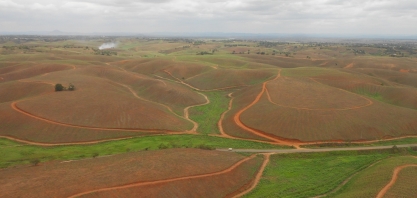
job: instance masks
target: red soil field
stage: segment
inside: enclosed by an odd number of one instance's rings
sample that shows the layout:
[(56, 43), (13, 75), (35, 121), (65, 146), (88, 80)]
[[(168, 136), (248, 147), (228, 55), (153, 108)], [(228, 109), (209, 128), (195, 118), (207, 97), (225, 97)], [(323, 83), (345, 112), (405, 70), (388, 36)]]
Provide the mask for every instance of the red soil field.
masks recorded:
[[(113, 187), (143, 182), (166, 180), (166, 179), (187, 177), (219, 172), (225, 170), (244, 159), (242, 155), (230, 152), (209, 151), (193, 149), (168, 149), (170, 150), (148, 151), (122, 154), (113, 156), (95, 158), (69, 162), (58, 162), (44, 163), (37, 166), (27, 167), (22, 167), (0, 170), (0, 175), (2, 179), (0, 182), (0, 197), (66, 197), (77, 194), (103, 188)], [(235, 169), (225, 175), (221, 174), (214, 177), (202, 178), (190, 180), (186, 180), (167, 185), (163, 190), (169, 193), (172, 186), (179, 186), (179, 189), (184, 189), (186, 185), (190, 182), (198, 189), (208, 192), (213, 191), (213, 187), (220, 184), (226, 185), (220, 193), (230, 193), (226, 190), (231, 190), (238, 189), (248, 181), (251, 180), (252, 173), (257, 170), (261, 161), (259, 157), (251, 160), (247, 160)], [(159, 185), (153, 185), (154, 189), (164, 187)], [(185, 193), (192, 193), (194, 190), (190, 187), (190, 191)], [(129, 191), (120, 192), (130, 195)], [(229, 178), (237, 179), (235, 181), (229, 180)], [(81, 186), (79, 181), (83, 181)]]
[(368, 75), (375, 76), (380, 78), (385, 79), (393, 83), (411, 86), (416, 88), (417, 86), (417, 74), (415, 73), (406, 73), (398, 71), (389, 70), (375, 69), (359, 69), (361, 70), (356, 70), (358, 71)]
[(0, 68), (0, 75), (5, 74), (12, 72), (13, 72), (24, 69), (30, 66), (35, 66), (35, 63), (30, 63), (24, 64), (16, 63), (10, 62), (12, 63), (2, 63), (1, 67)]
[(216, 65), (220, 68), (239, 69), (258, 69), (275, 68), (275, 66), (270, 65), (250, 60), (245, 58), (239, 57), (239, 59), (228, 58), (214, 57), (196, 57), (195, 60), (198, 61), (215, 64)]
[(185, 82), (191, 85), (200, 89), (206, 90), (224, 88), (224, 87), (245, 86), (261, 82), (271, 77), (277, 73), (273, 70), (242, 70), (220, 69), (216, 69), (209, 72), (204, 73), (195, 78), (186, 79)]
[(48, 64), (40, 64), (42, 65), (26, 66), (27, 67), (11, 66), (14, 67), (19, 67), (19, 69), (13, 70), (6, 72), (0, 74), (0, 79), (2, 79), (1, 82), (3, 82), (22, 79), (31, 77), (51, 72), (65, 70), (70, 69), (73, 67), (71, 66), (66, 65)]
[(343, 110), (371, 105), (373, 103), (368, 99), (346, 91), (330, 87), (319, 83), (311, 79), (301, 79), (282, 77), (267, 83), (267, 93), (270, 97), (272, 102), (276, 105), (291, 108), (303, 110)]
[(53, 92), (53, 90), (50, 85), (43, 83), (30, 82), (26, 82), (12, 81), (14, 82), (1, 83), (0, 86), (0, 103), (12, 101), (35, 96), (43, 94), (45, 94)]
[(303, 58), (302, 59), (298, 58), (292, 58), (276, 56), (271, 56), (252, 54), (248, 55), (244, 54), (246, 55), (238, 55), (240, 56), (248, 58), (249, 61), (254, 62), (266, 64), (283, 68), (308, 67), (306, 66), (319, 66), (320, 64), (326, 62), (322, 60), (316, 61), (312, 60)]
[(213, 69), (212, 67), (205, 65), (196, 63), (192, 63), (182, 62), (176, 61), (176, 64), (166, 68), (164, 70), (168, 71), (174, 76), (181, 79), (187, 79), (193, 77), (193, 78), (204, 73), (209, 71)]
[(296, 139), (301, 141), (340, 140), (350, 141), (357, 140), (374, 140), (389, 137), (395, 137), (409, 135), (415, 135), (417, 130), (417, 111), (398, 107), (376, 101), (372, 105), (357, 109), (337, 111), (320, 111), (302, 110), (278, 106), (270, 103), (265, 96), (263, 99), (242, 114), (241, 118), (242, 122), (251, 127), (280, 137), (291, 139)]
[(356, 93), (366, 95), (371, 95), (378, 96), (384, 102), (395, 105), (408, 108), (417, 109), (417, 90), (413, 88), (404, 86), (389, 86), (378, 84), (380, 85), (371, 84), (364, 82), (358, 81), (354, 82), (347, 80), (331, 80), (319, 78), (315, 79), (315, 80), (324, 84), (335, 87), (347, 90)]
[(194, 105), (204, 103), (205, 99), (198, 94), (191, 90), (175, 83), (169, 81), (158, 79), (151, 78), (147, 76), (141, 74), (130, 72), (121, 71), (116, 69), (111, 68), (95, 67), (88, 67), (90, 68), (83, 69), (79, 71), (80, 75), (85, 74), (110, 80), (119, 84), (129, 85), (141, 98), (166, 105), (173, 109), (177, 112), (182, 112), (184, 108)]
[[(234, 95), (233, 108), (225, 114), (222, 126), (228, 135), (239, 137), (248, 137), (247, 133), (232, 128), (236, 123), (241, 122), (244, 130), (260, 136), (268, 135), (268, 139), (276, 141), (289, 141), (296, 145), (302, 142), (333, 141), (374, 140), (409, 135), (415, 135), (417, 130), (417, 111), (409, 109), (401, 108), (373, 100), (357, 94), (319, 83), (316, 79), (323, 78), (322, 73), (313, 79), (281, 77), (273, 81), (267, 81), (264, 91), (241, 91)], [(229, 115), (234, 115), (235, 119), (231, 120)], [(260, 101), (254, 99), (257, 94)], [(390, 112), (389, 114), (383, 112)]]
[[(131, 132), (120, 130), (97, 130), (64, 126), (50, 123), (24, 115), (12, 109), (10, 103), (2, 103), (0, 106), (0, 136), (12, 137), (23, 140), (42, 143), (67, 143), (76, 142), (74, 143), (86, 142), (109, 139), (132, 137), (137, 136), (148, 135), (151, 133), (138, 132), (140, 131)], [(154, 132), (150, 134), (155, 134)]]
[(103, 191), (97, 191), (74, 197), (116, 197), (114, 196), (129, 197), (139, 195), (146, 197), (229, 197), (245, 188), (250, 184), (256, 170), (259, 169), (260, 162), (260, 158), (249, 158), (249, 160), (239, 161), (244, 163), (238, 163), (223, 171), (200, 175), (191, 176), (187, 178), (179, 178), (163, 181), (159, 181), (144, 183), (131, 184), (127, 186), (122, 186), (113, 188), (99, 189)]
[(129, 71), (149, 75), (154, 74), (170, 66), (176, 65), (176, 63), (172, 60), (167, 59), (163, 59), (157, 58), (159, 59), (145, 59), (131, 60), (116, 62), (115, 62), (111, 64), (116, 65)]
[(257, 94), (261, 91), (262, 85), (252, 86), (235, 92), (231, 95), (233, 99), (232, 104), (232, 108), (224, 115), (224, 119), (222, 121), (222, 126), (224, 131), (229, 135), (234, 137), (238, 137), (252, 139), (267, 141), (271, 141), (271, 140), (258, 136), (250, 132), (243, 129), (236, 124), (234, 120), (234, 117), (237, 112), (247, 106), (255, 99)]
[(16, 103), (17, 108), (29, 113), (46, 119), (69, 124), (94, 127), (128, 129), (139, 129), (150, 130), (156, 129), (178, 131), (183, 131), (191, 128), (191, 123), (171, 113), (162, 106), (136, 98), (129, 90), (124, 90), (104, 80), (94, 79), (94, 81), (87, 81), (90, 87), (83, 87), (77, 91), (69, 92), (59, 92), (48, 95), (48, 97), (37, 97), (22, 101)]

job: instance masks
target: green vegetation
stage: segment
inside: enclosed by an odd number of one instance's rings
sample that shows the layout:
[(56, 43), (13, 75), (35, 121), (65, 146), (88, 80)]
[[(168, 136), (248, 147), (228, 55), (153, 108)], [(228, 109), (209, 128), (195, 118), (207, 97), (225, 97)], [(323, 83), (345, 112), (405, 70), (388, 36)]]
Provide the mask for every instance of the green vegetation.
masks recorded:
[[(405, 155), (416, 152), (405, 149), (400, 149), (396, 152), (391, 148), (386, 150), (362, 151), (343, 151), (337, 152), (315, 153), (284, 154), (280, 155), (272, 155), (269, 163), (264, 172), (259, 184), (247, 197), (307, 197), (316, 196), (328, 193), (335, 189), (345, 180), (359, 171), (366, 170), (372, 164), (382, 159), (394, 156)], [(363, 183), (363, 187), (368, 188), (366, 183), (373, 183), (369, 180)], [(393, 174), (391, 169), (388, 173)]]
[(55, 91), (63, 91), (64, 88), (62, 84), (56, 84), (55, 87)]
[(313, 148), (338, 147), (354, 147), (373, 146), (387, 146), (394, 145), (413, 144), (417, 144), (417, 138), (413, 137), (409, 137), (411, 138), (407, 138), (392, 140), (383, 141), (383, 140), (377, 142), (369, 143), (352, 143), (348, 142), (344, 143), (326, 143), (320, 144), (304, 145), (301, 147), (308, 148)]
[(385, 99), (380, 93), (376, 92), (372, 92), (367, 89), (361, 88), (355, 90), (352, 92), (358, 93), (356, 94), (360, 94), (373, 99), (383, 102), (390, 103), (390, 102)]
[[(355, 197), (360, 198), (375, 197), (384, 186), (389, 183), (392, 177), (393, 171), (396, 167), (403, 165), (410, 164), (417, 164), (417, 158), (408, 156), (400, 156), (396, 157), (393, 157), (382, 161), (367, 169), (362, 171), (356, 175), (340, 190), (330, 195), (330, 197)], [(414, 197), (416, 194), (408, 194), (410, 195), (405, 197)], [(412, 190), (407, 193), (413, 193)]]
[(227, 110), (230, 98), (227, 97), (228, 92), (203, 92), (209, 99), (210, 103), (206, 105), (194, 107), (190, 109), (190, 119), (196, 121), (199, 125), (198, 132), (204, 134), (220, 134), (219, 130), (217, 126), (219, 120), (222, 113)]
[(274, 149), (290, 149), (287, 147), (250, 141), (236, 140), (218, 137), (201, 135), (160, 135), (156, 136), (150, 136), (134, 138), (123, 140), (113, 141), (89, 145), (60, 146), (46, 147), (28, 145), (19, 143), (5, 139), (0, 139), (0, 168), (4, 168), (21, 164), (28, 164), (34, 159), (38, 159), (42, 161), (59, 160), (67, 160), (87, 158), (94, 156), (112, 155), (129, 151), (152, 150), (172, 148), (197, 148), (210, 150), (213, 148), (235, 148)]

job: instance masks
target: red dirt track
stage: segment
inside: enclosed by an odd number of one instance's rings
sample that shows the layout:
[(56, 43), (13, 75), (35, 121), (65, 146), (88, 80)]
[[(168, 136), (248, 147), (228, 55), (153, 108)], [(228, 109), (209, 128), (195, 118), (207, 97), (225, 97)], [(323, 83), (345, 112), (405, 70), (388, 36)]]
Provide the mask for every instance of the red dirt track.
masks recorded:
[[(233, 119), (236, 125), (237, 125), (241, 128), (258, 136), (266, 138), (274, 142), (259, 141), (262, 142), (282, 145), (293, 146), (300, 149), (300, 145), (306, 145), (328, 143), (332, 143), (343, 142), (343, 140), (337, 140), (315, 141), (302, 141), (295, 139), (288, 139), (279, 137), (251, 127), (242, 122), (241, 117), (240, 119), (241, 114), (257, 103), (261, 98), (265, 92), (269, 101), (274, 104), (269, 94), (269, 92), (266, 86), (268, 82), (270, 82), (279, 78), (281, 70), (280, 69), (278, 75), (274, 79), (266, 81), (262, 84), (262, 89), (254, 100), (247, 106), (243, 108), (234, 115)], [(353, 107), (337, 109), (317, 109), (297, 108), (295, 109), (304, 110), (312, 110), (316, 111), (320, 110), (325, 111), (331, 111), (335, 110), (337, 111), (352, 110), (361, 108), (369, 106), (373, 104), (372, 100), (357, 94), (355, 94), (345, 90), (336, 88), (344, 92), (348, 92), (349, 94), (353, 94), (367, 101), (367, 104)], [(224, 112), (222, 114), (218, 123), (218, 126), (221, 134), (219, 135), (222, 137), (235, 139), (248, 140), (244, 138), (239, 138), (228, 135), (224, 130), (222, 125), (225, 114), (231, 110), (232, 105), (234, 98), (231, 96), (232, 92), (229, 95), (231, 98), (228, 109)], [(383, 138), (383, 141), (390, 140), (401, 139), (411, 137), (417, 137), (414, 135), (405, 135), (405, 136), (389, 138)], [(382, 141), (380, 140), (358, 140), (354, 141), (351, 141), (351, 143), (372, 143)], [(283, 105), (275, 104), (281, 106)]]
[(252, 191), (257, 185), (259, 182), (261, 178), (265, 168), (269, 162), (271, 153), (266, 153), (268, 154), (263, 154), (264, 156), (264, 161), (257, 174), (252, 184), (249, 188), (242, 192), (232, 197), (236, 198), (241, 197)]
[(274, 141), (275, 142), (285, 145), (290, 146), (294, 146), (299, 149), (299, 141), (288, 140), (271, 135), (259, 130), (250, 127), (246, 125), (242, 122), (240, 118), (241, 114), (251, 107), (257, 103), (265, 92), (266, 90), (266, 85), (267, 83), (276, 79), (280, 77), (281, 71), (280, 69), (277, 75), (274, 79), (273, 79), (266, 81), (262, 84), (262, 89), (253, 102), (244, 108), (237, 112), (234, 116), (234, 120), (237, 125), (241, 128), (252, 133), (257, 135)]
[(403, 169), (409, 167), (417, 167), (417, 164), (406, 164), (408, 165), (403, 165), (395, 168), (393, 172), (393, 175), (391, 181), (378, 193), (377, 198), (383, 198), (386, 193), (395, 183), (397, 181), (399, 172)]

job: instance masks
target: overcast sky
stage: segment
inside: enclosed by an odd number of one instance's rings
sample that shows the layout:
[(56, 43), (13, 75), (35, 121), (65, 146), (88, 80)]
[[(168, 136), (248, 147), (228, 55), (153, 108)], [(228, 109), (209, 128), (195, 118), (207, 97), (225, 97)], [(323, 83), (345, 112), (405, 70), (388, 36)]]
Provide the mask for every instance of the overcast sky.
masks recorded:
[(33, 31), (47, 31), (58, 30), (66, 32), (78, 32), (82, 33), (97, 32), (130, 32), (139, 33), (162, 32), (223, 32), (246, 33), (290, 33), (313, 34), (356, 34), (417, 35), (417, 0), (268, 0), (134, 0), (41, 0), (37, 1), (29, 0), (0, 0), (0, 32)]

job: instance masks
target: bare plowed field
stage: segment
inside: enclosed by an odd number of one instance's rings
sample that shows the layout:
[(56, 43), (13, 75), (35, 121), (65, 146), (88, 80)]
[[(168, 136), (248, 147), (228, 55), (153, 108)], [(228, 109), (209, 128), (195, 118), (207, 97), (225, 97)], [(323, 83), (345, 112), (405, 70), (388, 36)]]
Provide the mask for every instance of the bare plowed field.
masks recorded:
[(35, 65), (33, 66), (20, 68), (12, 71), (7, 72), (0, 74), (0, 79), (2, 79), (0, 82), (5, 82), (15, 80), (23, 79), (39, 75), (44, 74), (51, 72), (65, 70), (70, 69), (73, 67), (66, 65), (58, 65), (48, 64), (45, 64), (41, 65)]
[[(376, 140), (386, 137), (395, 136), (393, 137), (416, 134), (417, 129), (417, 111), (404, 108), (398, 108), (394, 106), (373, 100), (373, 105), (361, 108), (349, 110), (303, 110), (279, 106), (272, 104), (265, 98), (241, 115), (242, 122), (253, 128), (281, 137), (292, 139), (297, 139), (302, 141), (339, 140), (349, 141), (356, 140)], [(383, 112), (390, 112), (389, 114)]]
[(282, 77), (268, 83), (267, 86), (267, 95), (269, 95), (272, 103), (279, 106), (303, 110), (343, 110), (357, 108), (367, 106), (372, 104), (371, 100), (343, 90), (333, 88), (319, 83), (310, 79), (301, 79)]
[[(23, 167), (5, 170), (0, 170), (1, 179), (0, 183), (0, 197), (67, 197), (81, 193), (109, 187), (114, 187), (136, 183), (156, 181), (214, 173), (225, 170), (244, 159), (244, 156), (232, 153), (191, 149), (172, 149), (168, 150), (139, 152), (135, 153), (129, 153), (113, 156), (69, 162), (54, 162), (42, 164), (34, 167)], [(149, 190), (150, 195), (157, 192), (158, 188), (163, 191), (159, 193), (169, 193), (175, 187), (185, 195), (193, 195), (194, 189), (191, 187), (187, 189), (186, 185), (190, 182), (196, 189), (200, 189), (209, 196), (214, 187), (219, 186), (223, 189), (217, 193), (225, 195), (238, 189), (246, 183), (250, 181), (253, 173), (261, 162), (260, 158), (256, 158), (245, 162), (229, 173), (222, 174), (211, 176), (181, 181), (152, 186)], [(131, 195), (141, 188), (134, 188), (119, 192), (127, 195)], [(175, 194), (167, 194), (164, 196), (171, 196)], [(228, 185), (222, 188), (221, 184)]]
[(1, 83), (0, 86), (0, 103), (12, 101), (40, 95), (43, 94), (47, 94), (52, 92), (54, 91), (50, 88), (53, 86), (43, 83), (31, 82), (25, 82), (13, 81), (15, 82)]
[(190, 128), (189, 123), (185, 120), (178, 117), (164, 108), (163, 106), (139, 99), (130, 93), (124, 92), (109, 83), (102, 82), (101, 86), (96, 89), (82, 89), (72, 92), (52, 93), (47, 98), (39, 97), (18, 102), (14, 105), (21, 110), (39, 117), (59, 122), (82, 126), (109, 128), (130, 129), (142, 129), (147, 130), (151, 129), (174, 130), (185, 130)]
[[(146, 135), (147, 133), (139, 131), (130, 132), (125, 130), (90, 129), (86, 128), (65, 126), (40, 120), (23, 114), (13, 109), (10, 102), (0, 104), (0, 135), (4, 136), (13, 137), (18, 139), (41, 143), (67, 143), (88, 142), (92, 141), (110, 139), (130, 137)], [(151, 134), (156, 134), (156, 132), (151, 132)]]
[(186, 79), (185, 82), (191, 85), (200, 89), (206, 90), (223, 88), (228, 87), (235, 87), (251, 85), (256, 83), (260, 83), (276, 74), (276, 71), (272, 70), (230, 70), (218, 69), (199, 75), (198, 77)]
[(126, 186), (121, 186), (111, 190), (111, 188), (93, 192), (80, 196), (81, 197), (113, 197), (117, 196), (128, 197), (139, 195), (146, 197), (216, 197), (228, 197), (247, 188), (253, 179), (256, 172), (260, 165), (261, 160), (258, 157), (244, 162), (235, 167), (235, 165), (223, 171), (215, 172), (207, 174), (197, 175), (183, 178), (179, 178), (163, 181), (163, 180), (152, 182), (148, 182), (133, 184)]
[(129, 87), (142, 98), (147, 100), (166, 105), (177, 112), (182, 112), (184, 108), (190, 106), (204, 103), (205, 101), (204, 97), (189, 89), (176, 83), (162, 79), (158, 79), (152, 78), (142, 74), (120, 70), (113, 68), (93, 67), (95, 68), (90, 68), (80, 71), (80, 74), (85, 74), (113, 81), (116, 85), (120, 87), (127, 86)]

